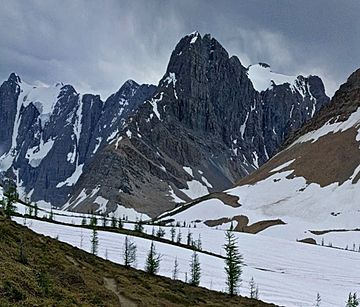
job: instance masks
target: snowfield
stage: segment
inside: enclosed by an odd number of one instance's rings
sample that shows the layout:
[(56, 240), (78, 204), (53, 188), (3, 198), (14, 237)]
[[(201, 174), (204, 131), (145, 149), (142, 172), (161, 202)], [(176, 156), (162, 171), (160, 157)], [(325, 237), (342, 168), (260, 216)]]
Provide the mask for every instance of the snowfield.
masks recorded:
[[(176, 209), (162, 215), (163, 219), (173, 219), (180, 222), (193, 223), (197, 221), (200, 227), (208, 227), (203, 223), (207, 220), (215, 220), (243, 215), (249, 218), (249, 225), (260, 221), (281, 219), (286, 224), (273, 226), (261, 231), (263, 235), (295, 241), (310, 238), (314, 239), (319, 244), (330, 245), (342, 248), (360, 250), (360, 181), (353, 183), (354, 179), (360, 174), (360, 165), (357, 166), (347, 180), (341, 184), (334, 182), (323, 187), (316, 183), (311, 183), (303, 177), (292, 176), (294, 171), (291, 167), (296, 159), (292, 159), (269, 171), (267, 178), (260, 180), (253, 184), (246, 184), (224, 191), (226, 194), (238, 197), (240, 207), (233, 207), (216, 198), (203, 201), (180, 212)], [(324, 136), (346, 131), (351, 128), (357, 129), (356, 141), (360, 142), (360, 107), (348, 117), (348, 119), (342, 122), (327, 123), (317, 130), (307, 133), (296, 140), (288, 149), (297, 144), (308, 142), (314, 143)], [(219, 228), (228, 226), (219, 224)], [(235, 227), (238, 222), (234, 221)]]
[[(242, 214), (249, 218), (249, 224), (265, 220), (280, 219), (287, 224), (272, 226), (262, 231), (263, 235), (295, 241), (307, 238), (314, 238), (319, 245), (323, 239), (325, 244), (327, 244), (342, 248), (351, 247), (355, 244), (357, 250), (360, 244), (360, 231), (350, 231), (360, 228), (360, 212), (359, 208), (360, 198), (360, 183), (352, 184), (352, 179), (360, 169), (359, 167), (348, 180), (340, 186), (336, 183), (323, 187), (315, 183), (308, 184), (303, 177), (287, 178), (293, 171), (281, 171), (253, 185), (244, 185), (225, 191), (227, 194), (239, 197), (241, 206), (234, 208), (217, 199), (211, 199), (203, 201), (179, 213), (174, 213), (169, 217), (163, 219), (173, 219), (180, 222), (193, 223), (200, 220), (199, 227), (207, 227), (203, 222), (207, 220), (215, 220), (225, 217), (231, 218)], [(341, 232), (331, 232), (319, 235), (312, 234), (309, 230), (335, 230), (344, 229), (349, 231)], [(219, 225), (219, 228), (228, 227)], [(234, 227), (238, 223), (234, 221)]]
[[(313, 306), (318, 291), (321, 296), (323, 306), (343, 306), (347, 296), (350, 291), (360, 292), (360, 287), (358, 283), (358, 272), (355, 268), (360, 268), (360, 253), (329, 248), (288, 241), (261, 235), (253, 235), (242, 233), (235, 233), (238, 239), (239, 249), (243, 255), (246, 266), (243, 267), (242, 284), (240, 290), (240, 295), (249, 296), (249, 281), (253, 276), (259, 287), (260, 299), (265, 301), (287, 306)], [(15, 221), (28, 227), (38, 233), (53, 237), (89, 252), (91, 248), (90, 242), (92, 231), (84, 228), (57, 224), (14, 216)], [(162, 255), (159, 275), (171, 277), (175, 256), (179, 263), (179, 274), (178, 278), (184, 281), (189, 268), (190, 259), (193, 252), (188, 249), (164, 243), (155, 242), (156, 250)], [(201, 253), (199, 254), (202, 271), (200, 285), (213, 290), (225, 291), (224, 259)], [(223, 255), (224, 231), (210, 228), (176, 228), (176, 233), (182, 231), (182, 242), (185, 243), (188, 231), (190, 230), (195, 241), (200, 235), (203, 250), (210, 251), (219, 255)], [(125, 235), (116, 233), (103, 231), (98, 231), (99, 243), (98, 256), (122, 264), (122, 251)], [(137, 244), (137, 269), (144, 269), (146, 256), (150, 245), (150, 240), (137, 237), (130, 237)], [(170, 227), (162, 227), (167, 232), (165, 237), (170, 238)], [(144, 227), (147, 233), (151, 233), (153, 227), (149, 225)], [(132, 224), (125, 224), (125, 228), (132, 228)]]

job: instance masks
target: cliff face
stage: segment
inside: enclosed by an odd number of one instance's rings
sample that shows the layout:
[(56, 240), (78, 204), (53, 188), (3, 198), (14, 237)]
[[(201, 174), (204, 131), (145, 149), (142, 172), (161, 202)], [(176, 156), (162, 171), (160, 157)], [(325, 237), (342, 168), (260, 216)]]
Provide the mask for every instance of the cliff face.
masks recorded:
[[(194, 33), (181, 39), (172, 54), (165, 74), (151, 98), (147, 100), (127, 120), (114, 141), (97, 154), (76, 185), (66, 208), (83, 211), (100, 207), (105, 211), (121, 211), (122, 207), (132, 207), (136, 210), (153, 216), (173, 207), (177, 203), (187, 201), (214, 191), (218, 191), (229, 187), (238, 179), (255, 170), (269, 159), (279, 148), (286, 137), (315, 115), (320, 108), (328, 102), (321, 79), (315, 76), (305, 77), (301, 76), (282, 78), (271, 72), (267, 65), (261, 64), (246, 69), (236, 56), (230, 57), (220, 43), (209, 35), (201, 37), (199, 33)], [(259, 90), (254, 88), (261, 78), (269, 77), (269, 86)]]
[(360, 192), (360, 70), (356, 70), (334, 95), (332, 102), (323, 108), (309, 121), (285, 142), (284, 148), (258, 169), (238, 182), (236, 186), (221, 193), (210, 194), (186, 206), (162, 215), (163, 219), (173, 222), (182, 222), (204, 224), (211, 227), (229, 227), (221, 224), (233, 221), (237, 230), (253, 233), (261, 232), (265, 236), (272, 236), (283, 239), (317, 243), (347, 249), (353, 245), (354, 236), (357, 236), (360, 214), (359, 208)]
[(86, 94), (82, 95), (76, 92), (72, 86), (59, 83), (53, 86), (33, 86), (26, 83), (13, 73), (0, 87), (0, 123), (1, 127), (0, 140), (0, 173), (17, 180), (19, 188), (33, 201), (44, 201), (59, 206), (65, 203), (73, 187), (83, 170), (96, 153), (113, 139), (127, 117), (134, 113), (138, 106), (147, 97), (151, 96), (155, 88), (149, 85), (139, 85), (133, 81), (127, 81), (118, 92), (112, 95), (103, 103), (98, 95)]

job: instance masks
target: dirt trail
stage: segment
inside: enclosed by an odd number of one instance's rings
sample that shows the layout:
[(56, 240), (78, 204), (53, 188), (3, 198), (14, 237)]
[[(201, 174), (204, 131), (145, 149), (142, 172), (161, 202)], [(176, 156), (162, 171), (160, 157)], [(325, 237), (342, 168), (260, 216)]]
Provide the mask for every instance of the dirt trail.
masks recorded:
[(118, 291), (117, 286), (115, 279), (111, 278), (104, 277), (104, 284), (106, 288), (114, 293), (118, 297), (119, 301), (119, 306), (130, 307), (137, 307), (138, 305), (136, 303), (129, 299), (124, 296)]

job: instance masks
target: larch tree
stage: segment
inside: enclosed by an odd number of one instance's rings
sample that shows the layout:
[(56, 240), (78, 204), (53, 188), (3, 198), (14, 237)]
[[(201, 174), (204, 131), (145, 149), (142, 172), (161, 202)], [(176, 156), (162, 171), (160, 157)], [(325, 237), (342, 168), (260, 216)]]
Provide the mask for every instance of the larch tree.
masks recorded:
[(179, 269), (179, 265), (178, 263), (177, 256), (174, 261), (174, 267), (172, 273), (172, 279), (175, 280), (178, 278)]
[(129, 239), (127, 235), (125, 238), (125, 241), (123, 249), (123, 258), (125, 267), (131, 267), (132, 264), (136, 262), (136, 252), (137, 248), (135, 243), (130, 239)]
[(237, 240), (232, 230), (228, 230), (226, 233), (226, 243), (224, 247), (226, 253), (225, 266), (225, 270), (227, 277), (226, 284), (228, 288), (228, 293), (233, 296), (237, 294), (239, 286), (240, 286), (243, 262), (242, 257), (238, 250), (237, 244)]
[(250, 298), (253, 298), (258, 299), (258, 287), (255, 282), (253, 277), (252, 277), (249, 283), (250, 291)]
[(157, 253), (155, 247), (154, 243), (152, 240), (150, 247), (147, 258), (145, 267), (145, 271), (150, 274), (153, 275), (157, 274), (158, 271), (160, 267), (160, 262), (161, 258), (160, 254)]
[(91, 239), (91, 253), (95, 255), (97, 255), (99, 241), (98, 240), (98, 234), (96, 229), (94, 226), (93, 231)]
[(190, 280), (189, 282), (191, 285), (198, 286), (200, 282), (201, 273), (201, 269), (200, 264), (199, 257), (196, 251), (195, 250), (191, 258), (190, 267)]
[(172, 226), (170, 230), (171, 240), (173, 243), (175, 240), (176, 230), (174, 226)]
[(346, 307), (358, 307), (359, 305), (359, 299), (357, 298), (357, 294), (355, 293), (352, 294), (350, 291), (348, 299), (346, 303)]

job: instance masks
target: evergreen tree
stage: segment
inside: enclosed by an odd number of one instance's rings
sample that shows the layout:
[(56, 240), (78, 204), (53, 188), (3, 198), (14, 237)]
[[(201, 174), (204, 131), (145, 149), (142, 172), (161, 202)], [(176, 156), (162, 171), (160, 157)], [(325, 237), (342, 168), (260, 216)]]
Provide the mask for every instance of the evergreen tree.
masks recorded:
[(87, 223), (86, 218), (87, 217), (83, 216), (81, 224), (82, 226), (86, 226)]
[(90, 220), (90, 226), (93, 227), (97, 226), (97, 217), (92, 213)]
[(258, 299), (258, 287), (255, 283), (254, 278), (252, 277), (249, 283), (250, 289), (250, 298), (253, 298)]
[(231, 222), (230, 226), (229, 231), (233, 231), (234, 229), (233, 222)]
[(196, 251), (195, 250), (191, 258), (190, 267), (190, 280), (189, 282), (191, 285), (198, 286), (200, 282), (201, 273), (201, 269), (199, 259), (199, 257)]
[(170, 230), (171, 240), (173, 242), (174, 242), (176, 233), (176, 229), (172, 226)]
[(142, 233), (144, 230), (143, 222), (141, 219), (139, 220), (135, 223), (134, 230), (137, 232)]
[(155, 236), (155, 229), (153, 225), (152, 230), (152, 231), (151, 235), (154, 236)]
[(102, 215), (103, 227), (106, 227), (107, 224), (106, 215), (104, 212)]
[(98, 247), (98, 234), (96, 229), (94, 226), (91, 240), (91, 253), (95, 255), (97, 255)]
[(4, 196), (8, 199), (13, 203), (18, 201), (19, 199), (19, 194), (17, 192), (16, 185), (13, 183), (11, 183), (8, 187), (6, 191), (4, 192)]
[(10, 197), (11, 198), (7, 197), (7, 199), (3, 201), (3, 204), (5, 215), (9, 218), (15, 214), (17, 209), (15, 205), (14, 204), (14, 199)]
[(9, 217), (13, 216), (16, 212), (17, 207), (13, 204), (17, 201), (18, 201), (18, 194), (16, 190), (16, 186), (12, 183), (10, 181), (9, 185), (4, 193), (4, 196), (6, 199), (1, 200), (1, 205), (4, 209), (5, 216), (9, 218)]
[(118, 227), (119, 229), (123, 229), (123, 222), (121, 218), (119, 218), (118, 223)]
[(188, 229), (187, 240), (187, 245), (190, 246), (192, 245), (192, 234)]
[(198, 239), (196, 242), (196, 248), (199, 252), (200, 251), (202, 250), (201, 235), (201, 234), (199, 234)]
[(53, 211), (52, 206), (50, 210), (49, 220), (52, 221), (54, 216), (53, 213)]
[(226, 239), (227, 241), (224, 247), (226, 253), (225, 266), (225, 271), (227, 275), (227, 279), (226, 283), (228, 288), (229, 295), (236, 295), (238, 290), (239, 285), (241, 281), (242, 267), (243, 262), (242, 259), (242, 255), (239, 253), (235, 236), (231, 230), (226, 231)]
[(349, 295), (347, 303), (346, 302), (346, 307), (355, 307), (359, 306), (359, 298), (358, 300), (357, 295), (356, 293), (352, 294), (350, 291)]
[(174, 266), (172, 274), (172, 279), (174, 280), (178, 278), (179, 268), (177, 257), (176, 257), (174, 261)]
[(182, 234), (180, 229), (178, 230), (177, 241), (176, 239), (177, 243), (181, 243), (182, 238)]
[(152, 240), (149, 252), (147, 257), (145, 269), (148, 274), (154, 275), (158, 272), (160, 265), (160, 261), (161, 257), (156, 251), (155, 246), (153, 241)]
[(125, 267), (130, 267), (136, 260), (136, 250), (137, 248), (135, 243), (128, 238), (128, 236), (126, 236), (125, 239), (125, 241), (123, 249), (123, 258)]
[(163, 238), (165, 235), (165, 230), (163, 230), (160, 226), (157, 231), (156, 236), (159, 238)]
[(111, 226), (112, 228), (116, 228), (117, 224), (117, 220), (115, 216), (112, 216), (111, 222)]
[(37, 217), (38, 215), (38, 206), (36, 202), (34, 205), (34, 216)]
[(81, 247), (82, 249), (84, 236), (83, 233), (81, 228), (80, 241), (80, 249)]
[(319, 293), (317, 293), (316, 302), (315, 303), (315, 307), (320, 307), (321, 305), (321, 298)]

